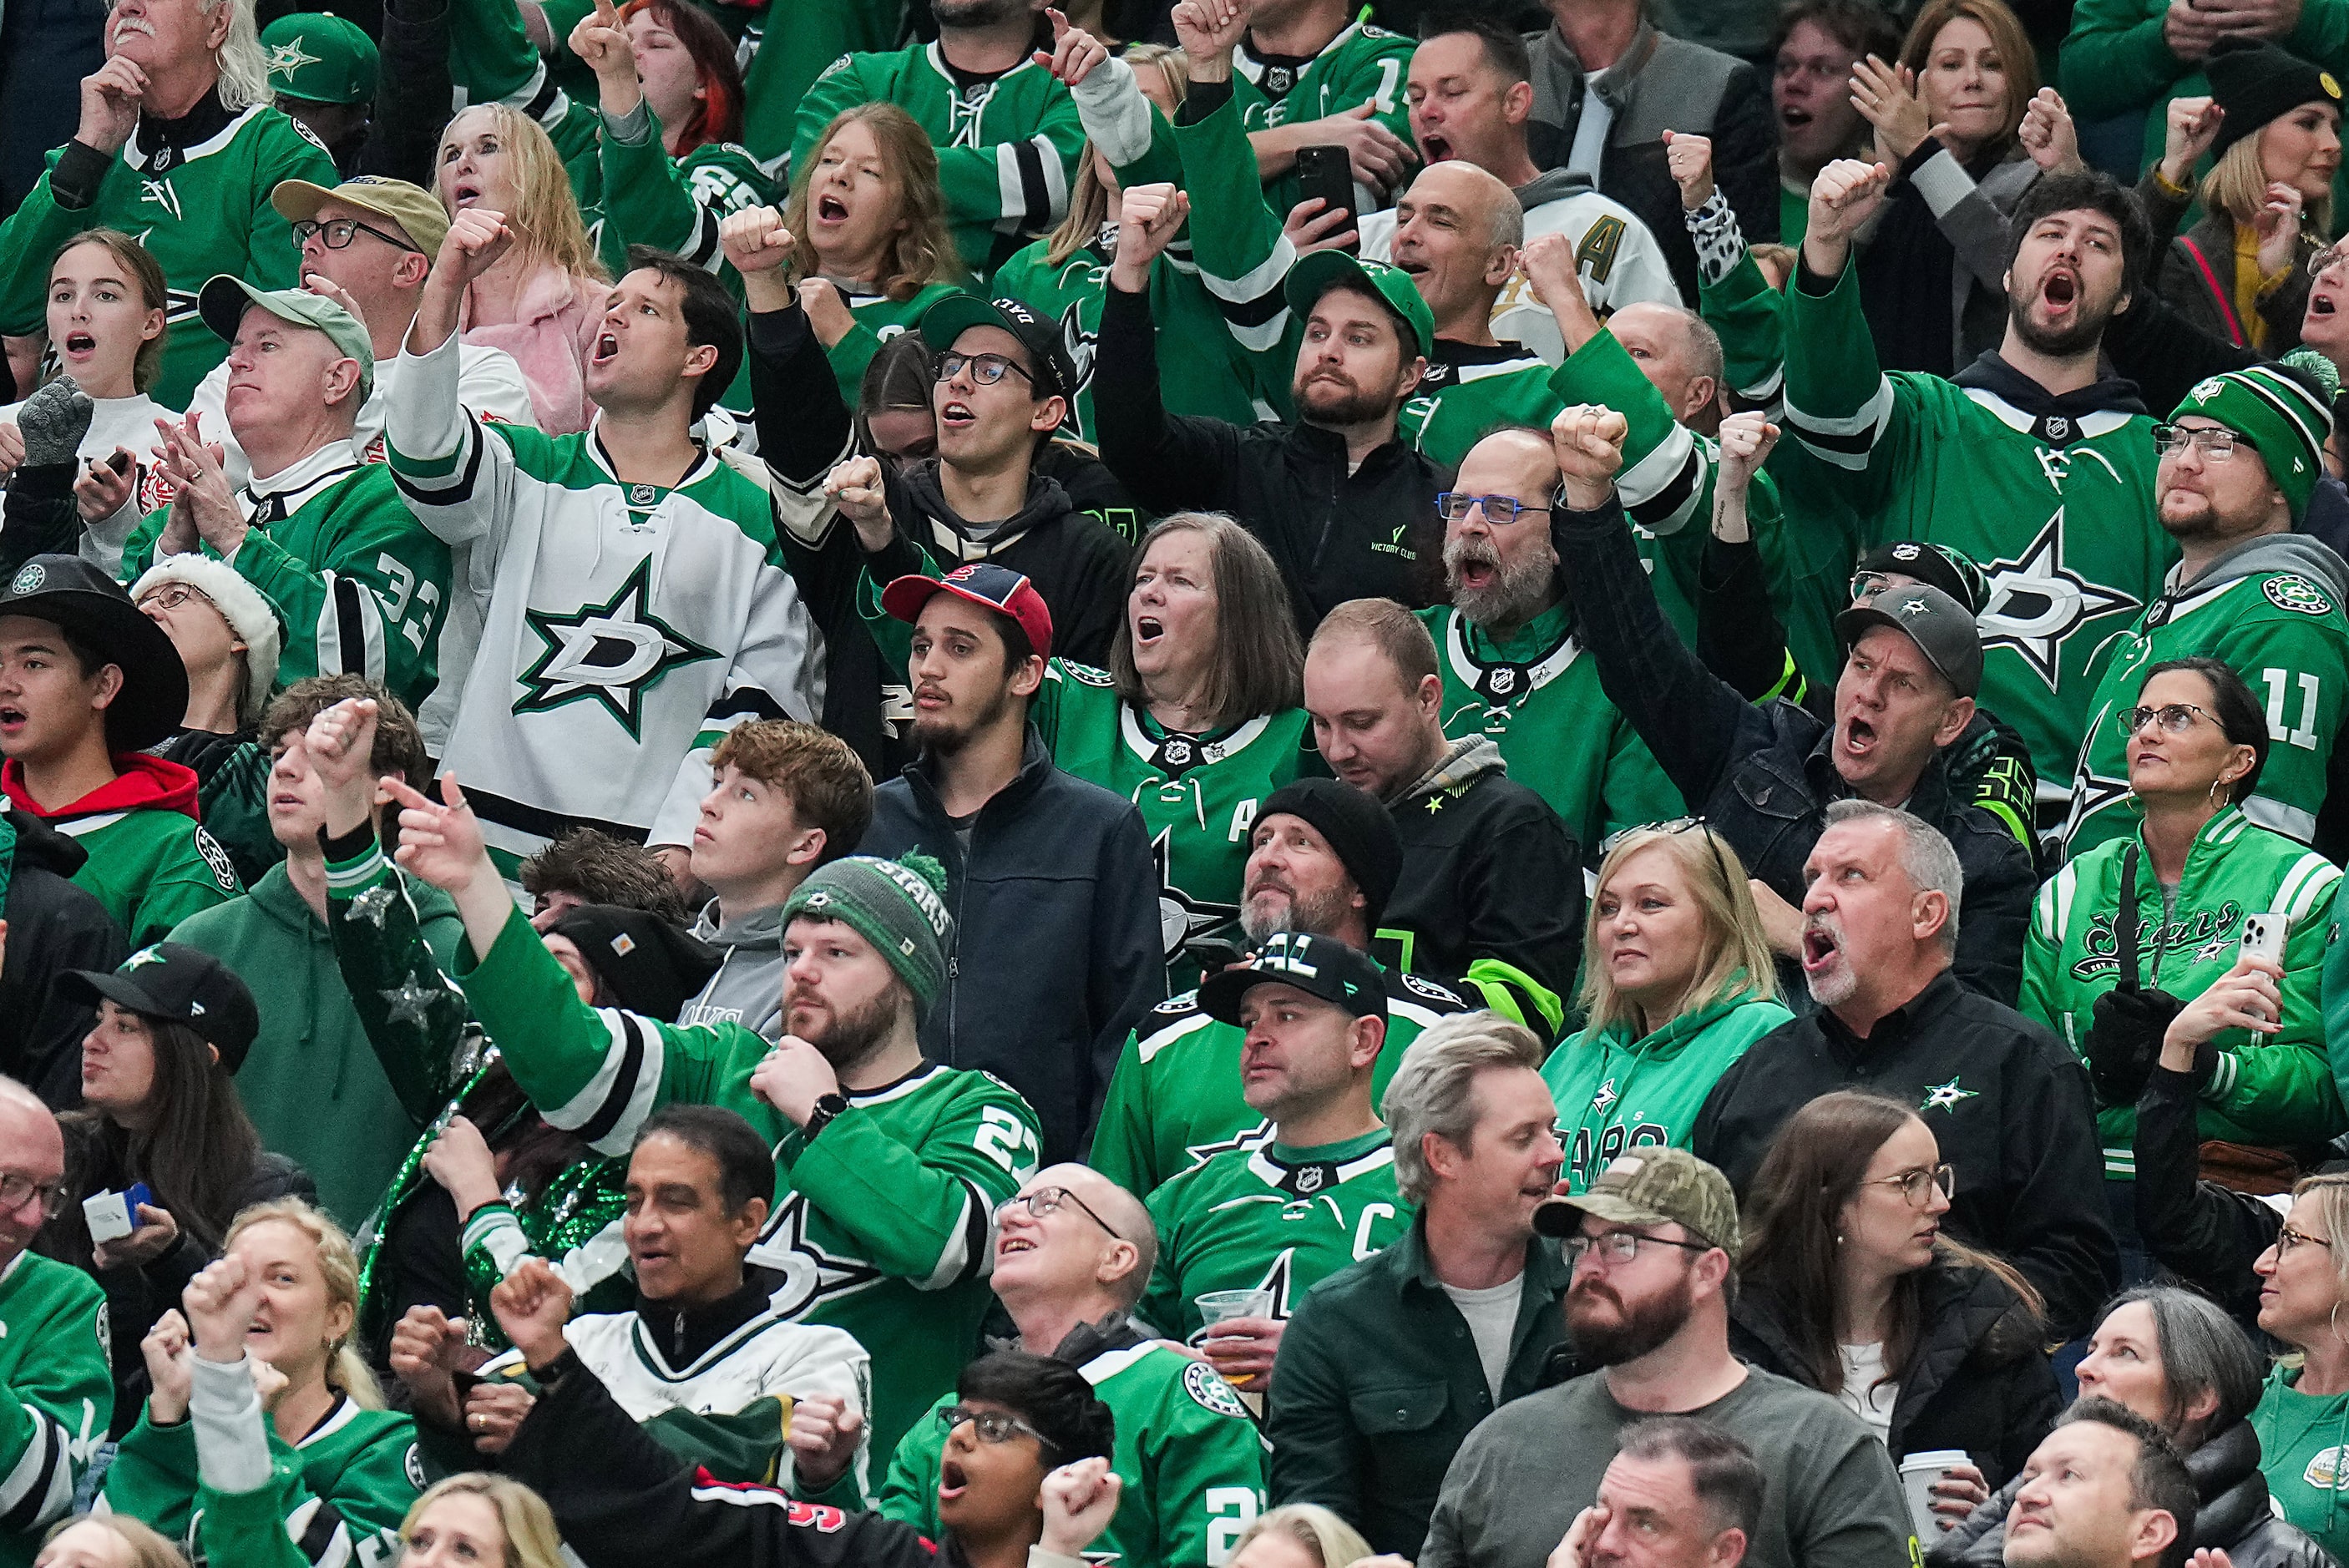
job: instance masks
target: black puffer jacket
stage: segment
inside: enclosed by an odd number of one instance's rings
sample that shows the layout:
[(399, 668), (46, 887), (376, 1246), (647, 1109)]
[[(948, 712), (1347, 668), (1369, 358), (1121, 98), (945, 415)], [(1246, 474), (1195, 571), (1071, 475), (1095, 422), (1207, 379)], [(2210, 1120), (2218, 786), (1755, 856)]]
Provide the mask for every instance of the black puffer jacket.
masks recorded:
[(9, 924), (4, 961), (0, 961), (0, 1072), (25, 1083), (55, 1109), (80, 1104), (79, 1044), (95, 1021), (91, 1006), (51, 995), (51, 983), (59, 973), (78, 968), (109, 973), (129, 954), (126, 937), (96, 898), (69, 880), (88, 858), (76, 841), (20, 810), (5, 812), (7, 832), (0, 833), (0, 866), (7, 873), (0, 887), (0, 914)]
[[(2186, 1456), (2186, 1465), (2197, 1486), (2198, 1506), (2193, 1544), (2198, 1549), (2224, 1549), (2234, 1568), (2337, 1568), (2333, 1559), (2313, 1537), (2272, 1513), (2266, 1480), (2260, 1470), (2261, 1443), (2248, 1421), (2238, 1421)], [(1925, 1561), (1934, 1568), (2002, 1568), (2005, 1522), (2022, 1482), (2019, 1477), (2009, 1481), (1956, 1527), (1928, 1546)]]
[[(1997, 1275), (1977, 1265), (1944, 1260), (1928, 1267), (1920, 1280), (1921, 1333), (1899, 1379), (1886, 1444), (1893, 1457), (1935, 1449), (1963, 1449), (1993, 1487), (2016, 1474), (2061, 1410), (2061, 1395), (2042, 1343), (2046, 1336), (2043, 1323)], [(1741, 1358), (1797, 1381), (1816, 1385), (1793, 1347), (1780, 1300), (1749, 1283), (1740, 1292), (1733, 1309), (1731, 1347)]]

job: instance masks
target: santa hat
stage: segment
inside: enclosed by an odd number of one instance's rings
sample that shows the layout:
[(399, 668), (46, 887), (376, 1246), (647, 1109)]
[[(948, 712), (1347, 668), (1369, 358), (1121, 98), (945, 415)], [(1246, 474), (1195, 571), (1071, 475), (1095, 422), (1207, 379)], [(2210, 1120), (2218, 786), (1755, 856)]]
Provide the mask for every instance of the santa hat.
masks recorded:
[(282, 641), (277, 616), (269, 600), (224, 562), (195, 552), (163, 555), (141, 575), (130, 592), (135, 602), (168, 582), (184, 582), (205, 594), (222, 615), (237, 639), (245, 645), (247, 666), (246, 686), (238, 707), (242, 724), (257, 724), (275, 685)]

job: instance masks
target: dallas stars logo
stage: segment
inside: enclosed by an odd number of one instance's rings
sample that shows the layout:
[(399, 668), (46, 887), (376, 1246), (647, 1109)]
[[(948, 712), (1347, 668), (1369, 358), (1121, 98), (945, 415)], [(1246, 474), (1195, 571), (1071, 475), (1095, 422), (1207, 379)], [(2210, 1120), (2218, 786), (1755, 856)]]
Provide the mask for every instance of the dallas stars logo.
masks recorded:
[(1076, 372), (1076, 384), (1070, 399), (1072, 412), (1075, 398), (1090, 387), (1093, 377), (1096, 350), (1096, 335), (1086, 332), (1080, 319), (1080, 304), (1072, 301), (1061, 314), (1059, 324), (1063, 346)]
[(1152, 842), (1153, 859), (1160, 887), (1159, 903), (1164, 955), (1172, 960), (1189, 940), (1228, 924), (1238, 916), (1238, 906), (1195, 899), (1173, 883), (1171, 862), (1171, 826), (1161, 830)]
[(1979, 1097), (1979, 1091), (1965, 1090), (1961, 1086), (1961, 1077), (1954, 1078), (1939, 1086), (1927, 1086), (1920, 1108), (1920, 1112), (1938, 1109), (1954, 1111), (1961, 1101)]
[(321, 58), (308, 54), (304, 48), (301, 37), (297, 36), (283, 45), (273, 46), (268, 52), (267, 72), (273, 77), (283, 77), (290, 82), (300, 68), (305, 66), (322, 63)]
[(599, 700), (634, 739), (638, 736), (644, 693), (673, 668), (719, 657), (715, 650), (694, 642), (648, 612), (650, 557), (647, 556), (609, 600), (568, 614), (526, 610), (528, 626), (546, 643), (545, 652), (519, 679), (530, 690), (512, 706), (514, 714), (549, 710), (580, 699)]
[(1609, 1078), (1601, 1084), (1590, 1101), (1590, 1110), (1595, 1113), (1603, 1113), (1611, 1108), (1619, 1099), (1614, 1078)]
[(829, 1299), (852, 1294), (883, 1279), (882, 1271), (861, 1259), (832, 1254), (808, 1235), (810, 1209), (803, 1196), (794, 1191), (783, 1201), (766, 1233), (745, 1258), (750, 1264), (780, 1272), (784, 1277), (771, 1297), (771, 1307), (785, 1317), (799, 1318)]
[(2087, 579), (2066, 564), (2064, 547), (2064, 510), (2060, 507), (2017, 559), (1996, 561), (1986, 568), (1992, 595), (1978, 621), (1985, 650), (2002, 645), (2017, 653), (2053, 691), (2056, 686), (2064, 642), (2087, 621), (2114, 612), (2137, 608), (2137, 599)]
[(1220, 1153), (1236, 1150), (1254, 1150), (1271, 1143), (1275, 1129), (1272, 1120), (1266, 1119), (1223, 1140), (1186, 1147), (1185, 1153), (1194, 1163), (1202, 1163)]

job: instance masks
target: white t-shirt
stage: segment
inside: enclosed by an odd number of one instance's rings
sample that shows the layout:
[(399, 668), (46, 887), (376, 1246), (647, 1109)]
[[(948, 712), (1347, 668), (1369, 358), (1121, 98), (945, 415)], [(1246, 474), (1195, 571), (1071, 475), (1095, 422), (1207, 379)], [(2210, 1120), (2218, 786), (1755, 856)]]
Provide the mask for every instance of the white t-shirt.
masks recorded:
[(1464, 1289), (1438, 1282), (1467, 1323), (1495, 1404), (1499, 1404), (1522, 1289), (1521, 1276), (1484, 1289)]
[[(77, 452), (86, 461), (109, 458), (118, 447), (129, 449), (136, 459), (139, 487), (134, 499), (143, 511), (169, 501), (171, 488), (153, 472), (150, 452), (157, 444), (156, 419), (177, 419), (180, 416), (142, 393), (123, 398), (92, 398), (92, 419)], [(0, 423), (15, 425), (22, 402), (0, 407)]]
[(1886, 1378), (1881, 1343), (1861, 1345), (1842, 1344), (1839, 1347), (1844, 1377), (1843, 1387), (1838, 1396), (1839, 1401), (1865, 1422), (1879, 1441), (1889, 1442), (1889, 1430), (1899, 1392), (1899, 1379)]

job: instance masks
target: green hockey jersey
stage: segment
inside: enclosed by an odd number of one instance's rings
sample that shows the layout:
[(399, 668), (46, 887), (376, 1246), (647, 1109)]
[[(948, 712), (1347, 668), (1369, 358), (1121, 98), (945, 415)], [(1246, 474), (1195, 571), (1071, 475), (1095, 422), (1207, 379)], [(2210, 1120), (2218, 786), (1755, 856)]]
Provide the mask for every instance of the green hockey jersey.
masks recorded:
[(2057, 400), (2002, 362), (1969, 367), (1958, 383), (1919, 373), (1880, 371), (1852, 266), (1823, 294), (1791, 284), (1786, 297), (1785, 420), (1796, 440), (1773, 459), (1814, 470), (1852, 507), (1846, 560), (1868, 544), (1905, 539), (1951, 545), (1982, 564), (1992, 596), (1979, 619), (1986, 657), (1979, 703), (2022, 731), (2040, 777), (2043, 801), (2063, 799), (2085, 736), (2095, 683), (2089, 665), (2095, 645), (2127, 627), (2159, 591), (2177, 548), (2153, 521), (2156, 460), (2150, 420), (2126, 383), (2104, 382)]
[(95, 1450), (107, 1439), (113, 1407), (113, 1384), (109, 1357), (106, 1297), (95, 1280), (79, 1269), (29, 1252), (19, 1253), (0, 1273), (0, 1568), (29, 1568), (47, 1529), (73, 1511), (74, 1493)]
[(826, 351), (843, 400), (852, 410), (861, 406), (862, 381), (866, 368), (884, 343), (918, 325), (920, 318), (937, 300), (962, 290), (957, 283), (932, 282), (904, 300), (833, 280), (853, 314), (854, 326)]
[(1551, 387), (1552, 366), (1517, 343), (1503, 342), (1488, 347), (1439, 339), (1437, 352), (1413, 397), (1403, 404), (1398, 414), (1398, 437), (1449, 469), (1456, 469), (1462, 458), (1485, 433), (1503, 426), (1530, 426), (1544, 429), (1565, 405)]
[(794, 171), (833, 117), (845, 108), (870, 102), (892, 102), (910, 113), (939, 152), (939, 181), (957, 248), (967, 269), (984, 277), (1034, 235), (1048, 231), (1065, 217), (1075, 161), (1085, 137), (1068, 88), (1030, 58), (989, 79), (966, 82), (946, 61), (938, 43), (915, 44), (893, 52), (843, 55), (825, 70), (799, 103), (792, 147)]
[(1271, 1317), (1285, 1321), (1318, 1281), (1379, 1251), (1408, 1231), (1413, 1211), (1396, 1191), (1390, 1134), (1382, 1128), (1350, 1140), (1311, 1148), (1293, 1148), (1273, 1140), (1257, 1149), (1227, 1150), (1177, 1174), (1156, 1188), (1148, 1200), (1161, 1244), (1156, 1267), (1137, 1315), (1168, 1336), (1195, 1342), (1206, 1326), (1195, 1300), (1208, 1291), (1257, 1288), (1271, 1293)]
[(2259, 825), (2304, 843), (2312, 841), (2326, 794), (2330, 762), (2349, 693), (2349, 615), (2344, 615), (2341, 562), (2331, 550), (2304, 535), (2263, 536), (2230, 551), (2187, 584), (2174, 568), (2163, 592), (2130, 631), (2098, 655), (2101, 673), (2091, 707), (2066, 828), (2067, 853), (2076, 856), (2111, 839), (2135, 834), (2137, 818), (2128, 792), (2126, 734), (2117, 717), (2136, 706), (2146, 671), (2157, 663), (2189, 655), (2214, 656), (2230, 665), (2266, 703), (2271, 746), (2253, 796), (2242, 803), (2244, 813)]
[[(2276, 911), (2287, 918), (2281, 1032), (2261, 1038), (2236, 1029), (2216, 1036), (2217, 1067), (2202, 1090), (2199, 1123), (2203, 1138), (2261, 1145), (2303, 1145), (2327, 1140), (2349, 1126), (2333, 1078), (2321, 1009), (2323, 964), (2338, 927), (2333, 903), (2343, 872), (2302, 845), (2254, 825), (2231, 805), (2214, 815), (2194, 839), (2171, 911), (2137, 834), (2109, 841), (2068, 864), (2039, 890), (2026, 941), (2019, 1010), (2048, 1026), (2084, 1056), (2095, 998), (2115, 986), (2121, 965), (2116, 923), (2124, 858), (2138, 856), (2136, 878), (2139, 984), (2190, 1001), (2232, 967), (2240, 954), (2245, 915)], [(2097, 1117), (2108, 1178), (2133, 1179), (2135, 1107), (2099, 1105)]]
[(0, 789), (11, 803), (77, 841), (88, 856), (71, 880), (98, 900), (135, 949), (163, 939), (184, 919), (233, 899), (243, 890), (228, 853), (197, 820), (197, 779), (191, 769), (141, 753), (115, 755), (116, 779), (79, 799), (54, 810), (44, 809), (26, 792), (19, 761), (0, 762)]
[(1496, 740), (1511, 776), (1536, 789), (1579, 844), (1597, 845), (1621, 828), (1672, 819), (1686, 811), (1680, 798), (1627, 719), (1606, 699), (1596, 667), (1572, 634), (1570, 607), (1562, 601), (1506, 638), (1495, 641), (1455, 608), (1441, 605), (1416, 612), (1435, 642), (1443, 686), (1443, 724), (1447, 738), (1455, 741), (1481, 733)]
[[(1371, 104), (1374, 117), (1408, 146), (1413, 143), (1405, 87), (1414, 43), (1408, 36), (1369, 24), (1366, 10), (1305, 63), (1258, 57), (1245, 38), (1234, 48), (1232, 88), (1247, 132), (1325, 119)], [(1292, 170), (1266, 185), (1266, 199), (1283, 220), (1302, 198), (1301, 184)]]
[(871, 1443), (886, 1452), (979, 1347), (978, 1330), (991, 1299), (985, 1283), (993, 1214), (1039, 1162), (1040, 1123), (1018, 1093), (987, 1074), (932, 1065), (895, 1084), (849, 1095), (850, 1107), (810, 1140), (749, 1089), (750, 1076), (771, 1047), (740, 1024), (683, 1027), (581, 1004), (571, 982), (517, 909), (487, 955), (460, 980), (476, 1016), (504, 1053), (511, 1072), (552, 1125), (580, 1133), (598, 1154), (624, 1154), (651, 1111), (670, 1101), (714, 1104), (740, 1112), (774, 1143), (778, 1169), (774, 1212), (747, 1262), (784, 1275), (773, 1303), (781, 1316), (844, 1329), (874, 1357)]
[[(161, 375), (149, 393), (168, 408), (184, 408), (197, 383), (227, 353), (227, 345), (197, 318), (197, 295), (206, 279), (225, 272), (267, 290), (297, 285), (299, 260), (288, 221), (270, 204), (269, 194), (283, 180), (305, 180), (331, 189), (340, 182), (331, 158), (309, 132), (274, 107), (254, 106), (224, 117), (220, 129), (191, 148), (155, 145), (143, 119), (106, 170), (88, 205), (66, 207), (52, 184), (62, 160), (76, 154), (78, 142), (50, 155), (48, 170), (0, 227), (0, 335), (26, 335), (44, 332), (47, 278), (57, 253), (73, 234), (93, 227), (109, 227), (137, 237), (160, 263), (169, 285), (168, 334)], [(208, 97), (195, 113), (220, 113), (216, 98)]]
[[(1201, 1009), (1195, 992), (1185, 992), (1157, 1006), (1127, 1041), (1112, 1076), (1088, 1161), (1092, 1167), (1136, 1195), (1146, 1197), (1176, 1174), (1228, 1150), (1255, 1150), (1271, 1140), (1271, 1124), (1245, 1101), (1240, 1074), (1244, 1031), (1216, 1020)], [(1471, 1009), (1454, 992), (1426, 979), (1386, 968), (1389, 1026), (1373, 1079), (1373, 1100), (1381, 1096), (1406, 1050), (1423, 1030), (1444, 1016)]]
[[(450, 593), (450, 549), (417, 521), (383, 464), (358, 461), (347, 442), (336, 440), (267, 480), (250, 483), (237, 493), (250, 530), (229, 563), (275, 608), (284, 635), (277, 680), (283, 686), (318, 674), (349, 673), (383, 685), (412, 708), (419, 707), (437, 684), (439, 640)], [(120, 578), (129, 585), (152, 564), (171, 512), (168, 505), (150, 512), (124, 548)]]
[(1595, 1035), (1587, 1029), (1570, 1036), (1553, 1051), (1541, 1069), (1558, 1110), (1558, 1133), (1568, 1153), (1564, 1175), (1575, 1191), (1584, 1191), (1619, 1154), (1644, 1146), (1687, 1148), (1699, 1113), (1718, 1079), (1754, 1041), (1793, 1018), (1787, 1008), (1746, 988), (1742, 975), (1733, 987), (1643, 1037), (1634, 1037), (1632, 1025), (1620, 1022)]
[(622, 837), (684, 844), (709, 778), (708, 750), (735, 724), (752, 717), (812, 718), (821, 712), (822, 651), (776, 541), (780, 506), (822, 511), (825, 498), (770, 486), (766, 465), (720, 450), (703, 454), (672, 488), (619, 481), (595, 430), (562, 437), (479, 419), (458, 404), (455, 334), (426, 356), (404, 355), (387, 424), (389, 471), (417, 518), (441, 541), (471, 548), (471, 574), (491, 583), (473, 660), (441, 762), (462, 780), (504, 872), (568, 826), (585, 822)]
[[(743, 139), (763, 165), (780, 162), (791, 150), (798, 104), (823, 72), (843, 56), (888, 49), (897, 42), (905, 18), (902, 0), (823, 0), (818, 4), (784, 0), (779, 7), (769, 0), (740, 31), (738, 52), (746, 56)], [(732, 31), (731, 5), (719, 8), (718, 18)]]
[[(1115, 1516), (1085, 1557), (1096, 1568), (1214, 1568), (1226, 1561), (1236, 1540), (1265, 1506), (1264, 1443), (1242, 1400), (1210, 1366), (1153, 1341), (1144, 1340), (1098, 1352), (1080, 1368), (1112, 1414), (1115, 1430), (1112, 1464), (1125, 1485)], [(936, 1415), (956, 1402), (951, 1393), (898, 1444), (878, 1505), (879, 1512), (937, 1535), (936, 1481), (947, 1430)]]

